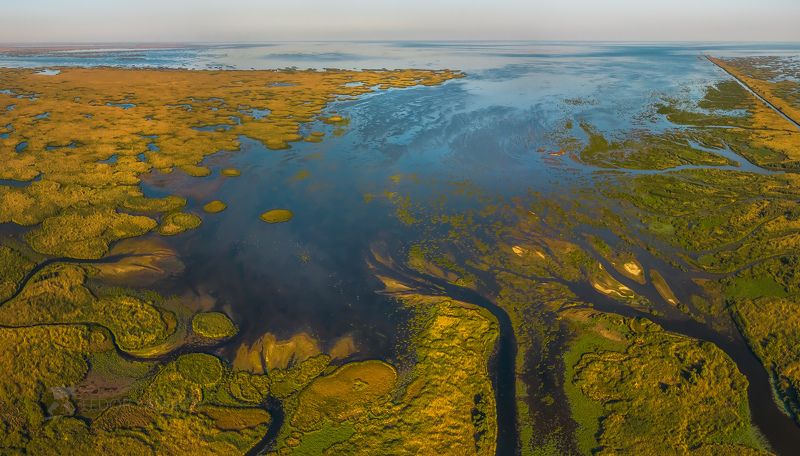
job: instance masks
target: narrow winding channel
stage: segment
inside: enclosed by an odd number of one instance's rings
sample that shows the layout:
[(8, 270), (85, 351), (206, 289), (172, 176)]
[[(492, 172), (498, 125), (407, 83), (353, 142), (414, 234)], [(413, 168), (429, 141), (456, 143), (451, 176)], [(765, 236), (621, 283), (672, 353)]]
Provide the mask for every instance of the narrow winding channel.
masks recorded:
[(520, 453), (519, 437), (517, 424), (516, 389), (516, 365), (517, 343), (510, 317), (504, 310), (476, 291), (449, 283), (445, 280), (426, 275), (423, 279), (442, 289), (446, 295), (452, 299), (472, 304), (486, 309), (497, 319), (499, 327), (499, 334), (494, 354), (490, 362), (490, 371), (494, 374), (492, 379), (495, 396), (497, 421), (497, 441), (496, 452), (497, 456), (516, 455)]
[(17, 298), (27, 285), (30, 280), (43, 269), (48, 266), (55, 264), (74, 264), (78, 265), (85, 264), (103, 264), (116, 262), (129, 257), (138, 256), (135, 254), (128, 254), (124, 255), (115, 255), (97, 259), (75, 259), (63, 257), (46, 259), (32, 268), (22, 279), (17, 286), (13, 294), (4, 300), (0, 301), (0, 307)]
[(391, 274), (400, 274), (404, 282), (420, 293), (435, 296), (442, 296), (484, 308), (494, 316), (498, 323), (499, 333), (494, 352), (489, 362), (489, 370), (495, 396), (497, 423), (496, 456), (520, 455), (521, 451), (517, 418), (516, 389), (516, 366), (517, 342), (512, 323), (507, 313), (489, 299), (474, 290), (453, 284), (443, 279), (411, 270), (399, 264), (393, 264), (391, 268), (381, 267), (382, 271)]

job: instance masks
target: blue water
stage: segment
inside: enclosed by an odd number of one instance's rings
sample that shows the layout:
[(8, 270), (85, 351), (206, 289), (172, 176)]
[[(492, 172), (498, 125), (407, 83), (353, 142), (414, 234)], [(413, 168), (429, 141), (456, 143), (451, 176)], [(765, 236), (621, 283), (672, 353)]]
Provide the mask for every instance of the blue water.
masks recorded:
[(127, 110), (135, 107), (136, 105), (132, 103), (117, 103), (107, 102), (106, 105), (120, 108), (124, 110)]

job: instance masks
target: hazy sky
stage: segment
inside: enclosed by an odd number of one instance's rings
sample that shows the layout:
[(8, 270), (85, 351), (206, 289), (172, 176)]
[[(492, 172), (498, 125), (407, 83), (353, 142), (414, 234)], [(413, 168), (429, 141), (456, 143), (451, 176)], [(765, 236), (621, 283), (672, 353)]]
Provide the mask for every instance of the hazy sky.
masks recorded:
[(180, 41), (240, 41), (356, 39), (522, 39), (545, 40), (721, 40), (744, 41), (757, 40), (800, 41), (800, 0), (431, 0), (4, 0), (0, 0), (0, 42)]

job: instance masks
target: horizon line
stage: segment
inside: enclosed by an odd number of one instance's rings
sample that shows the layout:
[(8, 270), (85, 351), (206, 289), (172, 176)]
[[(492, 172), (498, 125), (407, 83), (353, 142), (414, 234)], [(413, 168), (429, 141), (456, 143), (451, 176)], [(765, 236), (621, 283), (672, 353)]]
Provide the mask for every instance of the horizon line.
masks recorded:
[(219, 41), (187, 40), (152, 40), (94, 41), (38, 41), (0, 42), (0, 46), (14, 46), (53, 45), (57, 46), (76, 45), (117, 45), (121, 44), (138, 45), (193, 45), (256, 44), (287, 43), (415, 43), (517, 43), (661, 43), (670, 44), (693, 43), (732, 44), (762, 43), (775, 44), (800, 44), (800, 40), (793, 41), (779, 40), (650, 40), (644, 39), (640, 40), (630, 39), (623, 40), (605, 39), (428, 39), (423, 38), (419, 39), (325, 39), (303, 40), (241, 40)]

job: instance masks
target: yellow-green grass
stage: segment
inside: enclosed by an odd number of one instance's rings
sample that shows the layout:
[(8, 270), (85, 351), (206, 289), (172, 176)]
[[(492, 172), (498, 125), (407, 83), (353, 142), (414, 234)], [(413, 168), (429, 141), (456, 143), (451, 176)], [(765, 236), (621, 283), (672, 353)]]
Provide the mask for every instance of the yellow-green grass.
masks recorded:
[(21, 326), (39, 324), (78, 323), (88, 323), (100, 325), (108, 329), (114, 334), (116, 343), (120, 349), (133, 352), (160, 344), (174, 331), (174, 325), (169, 322), (175, 318), (169, 312), (158, 309), (150, 302), (122, 292), (96, 296), (85, 286), (86, 272), (81, 266), (66, 264), (54, 264), (46, 267), (31, 278), (19, 295), (9, 302), (0, 307), (0, 322), (7, 325)]
[(183, 212), (175, 212), (165, 215), (158, 229), (159, 234), (166, 236), (176, 235), (199, 227), (202, 221), (197, 215)]
[(574, 310), (562, 314), (574, 323), (578, 333), (565, 357), (567, 375), (565, 387), (575, 419), (579, 423), (578, 438), (579, 447), (584, 454), (656, 454), (699, 451), (714, 453), (735, 451), (744, 454), (758, 454), (764, 450), (764, 445), (751, 423), (747, 399), (747, 381), (727, 355), (714, 345), (667, 332), (647, 320), (637, 320), (586, 310)]
[(203, 206), (203, 210), (208, 213), (218, 213), (223, 211), (228, 207), (225, 203), (219, 200), (214, 200), (207, 203)]
[(3, 301), (11, 297), (16, 291), (22, 280), (29, 271), (33, 269), (34, 263), (17, 250), (5, 245), (0, 245), (0, 301)]
[(252, 373), (241, 371), (235, 371), (228, 379), (227, 392), (236, 400), (245, 404), (259, 404), (263, 402), (269, 393), (269, 378), (264, 375), (250, 374)]
[(372, 361), (348, 364), (320, 377), (302, 391), (295, 402), (289, 398), (289, 404), (297, 404), (291, 412), (290, 427), (281, 433), (280, 446), (288, 452), (305, 450), (335, 454), (391, 454), (399, 448), (413, 454), (442, 454), (491, 455), (495, 454), (496, 424), (494, 397), (487, 366), (498, 332), (497, 323), (487, 311), (471, 305), (438, 297), (428, 297), (414, 294), (403, 297), (404, 302), (417, 312), (413, 333), (414, 362), (409, 371), (397, 377), (393, 367), (379, 361)]
[(397, 380), (397, 373), (392, 366), (380, 361), (367, 361), (346, 364), (330, 374), (317, 379), (300, 394), (298, 399), (299, 403), (297, 410), (292, 420), (292, 424), (301, 430), (313, 430), (326, 419), (336, 423), (350, 421), (367, 412), (369, 405), (377, 401), (385, 401), (394, 388)]
[(735, 298), (729, 303), (735, 318), (750, 346), (770, 373), (772, 382), (779, 398), (784, 404), (786, 409), (796, 421), (800, 423), (800, 360), (800, 305), (796, 297), (764, 296), (751, 298)]
[(214, 425), (219, 429), (225, 431), (237, 431), (245, 429), (252, 428), (270, 423), (271, 416), (265, 410), (256, 408), (241, 408), (210, 406), (204, 406), (197, 409), (199, 412), (214, 420)]
[[(26, 328), (0, 328), (0, 337), (4, 342), (0, 347), (0, 366), (6, 374), (0, 379), (0, 446), (10, 452), (23, 450), (36, 436), (41, 434), (49, 411), (70, 414), (74, 413), (74, 406), (66, 398), (60, 402), (52, 400), (53, 389), (73, 385), (84, 377), (89, 368), (86, 358), (92, 352), (107, 350), (110, 346), (108, 338), (99, 330), (94, 330), (84, 326), (68, 326), (52, 325)], [(49, 394), (51, 399), (44, 407), (39, 401)]]
[(610, 141), (601, 133), (597, 131), (587, 124), (581, 125), (589, 139), (580, 153), (581, 160), (594, 165), (609, 168), (652, 169), (666, 169), (688, 164), (714, 166), (733, 165), (731, 161), (723, 156), (698, 149), (692, 146), (688, 138), (680, 133), (670, 133), (658, 135), (646, 134), (630, 135), (619, 141)]
[(623, 180), (618, 188), (605, 191), (609, 195), (624, 201), (633, 207), (631, 215), (639, 218), (653, 236), (685, 251), (690, 261), (698, 267), (715, 273), (730, 273), (759, 260), (769, 259), (792, 250), (800, 244), (800, 214), (794, 202), (799, 196), (800, 176), (790, 173), (767, 176), (729, 171), (693, 170), (671, 173), (667, 175), (640, 177)]
[[(263, 438), (271, 421), (269, 414), (262, 408), (240, 402), (226, 394), (226, 385), (232, 374), (215, 356), (194, 353), (181, 356), (139, 381), (125, 403), (109, 406), (90, 422), (84, 420), (61, 417), (45, 422), (40, 431), (32, 434), (24, 448), (31, 452), (42, 452), (48, 445), (68, 454), (127, 454), (130, 450), (142, 454), (242, 454), (248, 451)], [(127, 438), (133, 438), (134, 443), (128, 444)]]
[(29, 233), (27, 237), (32, 248), (41, 253), (53, 256), (83, 259), (97, 259), (107, 253), (111, 242), (144, 234), (156, 227), (156, 222), (152, 219), (142, 216), (134, 216), (117, 212), (109, 208), (101, 209), (90, 208), (69, 210), (44, 220), (41, 225)]
[(195, 353), (180, 356), (176, 361), (178, 370), (184, 378), (196, 384), (204, 386), (213, 385), (217, 384), (222, 379), (223, 371), (223, 367), (219, 359), (211, 355), (200, 353)]
[(269, 372), (271, 394), (280, 399), (286, 399), (303, 389), (321, 374), (322, 374), (329, 365), (331, 359), (328, 355), (320, 354), (311, 357), (287, 368), (282, 368), (274, 369)]
[(260, 217), (263, 221), (271, 224), (287, 222), (291, 220), (294, 215), (292, 211), (285, 209), (275, 209), (264, 212)]
[(146, 213), (159, 213), (176, 211), (185, 206), (186, 202), (185, 198), (172, 195), (161, 198), (149, 198), (139, 195), (127, 197), (120, 205), (120, 209), (133, 212)]
[(237, 328), (229, 318), (224, 313), (218, 312), (202, 312), (195, 315), (192, 319), (192, 331), (199, 336), (210, 339), (222, 339), (234, 336), (237, 332)]

